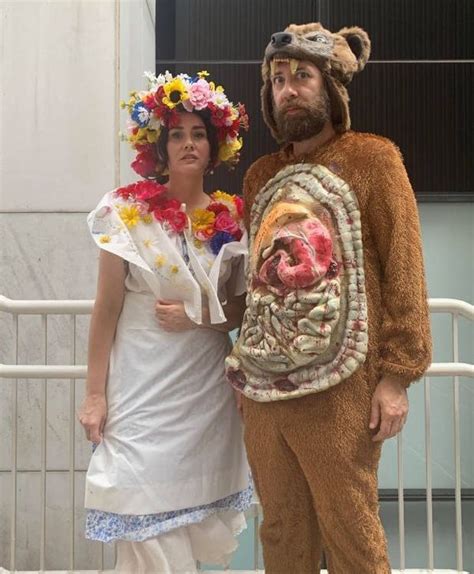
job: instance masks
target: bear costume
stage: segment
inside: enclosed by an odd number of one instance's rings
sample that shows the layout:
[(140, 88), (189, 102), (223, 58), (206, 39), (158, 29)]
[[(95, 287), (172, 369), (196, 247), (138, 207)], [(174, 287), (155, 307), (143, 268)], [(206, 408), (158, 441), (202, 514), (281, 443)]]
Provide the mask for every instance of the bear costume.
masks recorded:
[[(369, 426), (372, 398), (378, 382), (385, 376), (395, 377), (405, 387), (421, 377), (431, 362), (431, 338), (418, 215), (415, 198), (398, 148), (386, 138), (350, 130), (347, 84), (365, 65), (371, 52), (367, 32), (354, 26), (332, 34), (318, 23), (291, 26), (273, 36), (266, 49), (262, 69), (263, 85), (261, 95), (264, 119), (276, 141), (284, 144), (280, 151), (258, 159), (245, 175), (243, 191), (250, 239), (247, 284), (247, 306), (240, 335), (226, 365), (228, 380), (242, 395), (246, 447), (264, 517), (260, 532), (267, 574), (312, 574), (318, 572), (323, 550), (330, 574), (384, 574), (390, 572), (386, 541), (379, 515), (377, 472), (381, 448)], [(292, 143), (284, 140), (275, 117), (271, 78), (277, 61), (288, 63), (295, 74), (299, 61), (309, 61), (321, 71), (329, 102), (334, 136), (309, 153), (295, 156)]]

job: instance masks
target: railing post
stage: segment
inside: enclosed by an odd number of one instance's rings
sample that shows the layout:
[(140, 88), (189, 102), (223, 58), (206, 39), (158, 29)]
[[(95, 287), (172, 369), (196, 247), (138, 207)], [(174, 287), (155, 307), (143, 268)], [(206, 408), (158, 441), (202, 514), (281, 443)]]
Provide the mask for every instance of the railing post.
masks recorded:
[[(18, 380), (12, 379), (13, 388), (12, 391), (12, 406), (11, 411), (12, 415), (12, 431), (11, 454), (12, 465), (11, 470), (11, 522), (10, 545), (10, 569), (13, 573), (16, 569), (16, 545), (17, 523), (17, 477), (18, 451), (17, 447), (18, 439)], [(15, 346), (14, 353), (15, 366), (19, 364), (19, 341), (18, 330), (19, 326), (18, 315), (14, 313), (13, 318), (13, 327), (14, 331), (13, 336)]]
[(426, 491), (427, 513), (427, 526), (428, 548), (428, 569), (433, 571), (434, 565), (433, 531), (433, 518), (432, 495), (432, 462), (431, 439), (431, 413), (430, 380), (428, 376), (425, 379), (425, 440), (426, 464)]
[[(461, 491), (461, 464), (460, 441), (460, 420), (459, 397), (459, 376), (454, 376), (453, 386), (454, 434), (454, 452), (455, 474), (455, 506), (456, 528), (456, 558), (457, 570), (463, 572), (463, 554), (462, 531), (462, 514)], [(453, 347), (453, 361), (458, 363), (459, 359), (458, 314), (453, 312), (452, 321)]]

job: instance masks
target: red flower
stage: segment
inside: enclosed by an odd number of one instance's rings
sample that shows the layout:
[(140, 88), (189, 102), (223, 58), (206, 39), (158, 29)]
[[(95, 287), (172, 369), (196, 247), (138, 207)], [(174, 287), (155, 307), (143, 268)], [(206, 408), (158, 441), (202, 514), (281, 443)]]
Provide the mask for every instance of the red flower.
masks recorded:
[(229, 213), (229, 208), (225, 205), (222, 203), (217, 202), (213, 202), (206, 208), (210, 211), (215, 212), (216, 216), (220, 213), (225, 211)]
[(181, 206), (181, 203), (176, 199), (166, 199), (160, 204), (160, 208), (166, 210), (164, 209), (169, 209), (180, 210)]
[[(162, 223), (165, 222), (169, 225), (174, 232), (178, 233), (184, 230), (187, 224), (187, 217), (185, 213), (179, 210), (172, 207), (170, 207), (163, 209), (159, 208), (154, 210), (154, 215), (156, 219)], [(177, 200), (170, 200), (170, 203), (175, 201)]]
[(235, 195), (234, 198), (234, 202), (237, 212), (239, 218), (243, 217), (244, 208), (244, 204), (243, 199), (239, 196)]
[(231, 107), (227, 106), (223, 108), (220, 108), (211, 102), (207, 105), (211, 112), (211, 122), (217, 127), (226, 127), (227, 119), (231, 117), (232, 111)]
[(156, 153), (154, 146), (141, 146), (134, 161), (132, 162), (131, 166), (137, 174), (145, 178), (150, 177), (156, 174), (156, 167), (158, 159)]
[(221, 231), (229, 233), (235, 235), (240, 229), (237, 222), (234, 220), (228, 211), (221, 211), (216, 217), (214, 227), (217, 231)]
[(238, 108), (239, 116), (239, 121), (242, 127), (245, 131), (248, 131), (249, 127), (249, 118), (244, 105), (239, 103), (237, 107)]
[(150, 181), (140, 181), (135, 183), (135, 194), (137, 199), (143, 201), (147, 201), (163, 194), (166, 190), (166, 186)]
[(157, 107), (158, 104), (155, 98), (155, 94), (151, 93), (149, 93), (143, 97), (143, 103), (145, 104), (148, 109), (153, 110)]
[(131, 197), (134, 197), (135, 193), (135, 189), (136, 183), (133, 183), (126, 186), (119, 188), (115, 191), (115, 194), (125, 200), (127, 200)]

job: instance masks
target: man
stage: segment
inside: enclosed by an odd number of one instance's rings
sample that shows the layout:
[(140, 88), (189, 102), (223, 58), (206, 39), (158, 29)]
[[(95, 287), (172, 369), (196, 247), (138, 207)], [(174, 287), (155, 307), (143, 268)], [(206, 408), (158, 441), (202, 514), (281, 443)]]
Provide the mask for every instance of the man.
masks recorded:
[(226, 368), (230, 382), (241, 392), (247, 451), (264, 515), (261, 531), (266, 574), (312, 574), (319, 571), (320, 557), (324, 549), (330, 574), (384, 574), (390, 572), (385, 537), (378, 513), (377, 471), (382, 441), (396, 435), (402, 428), (408, 412), (407, 386), (422, 375), (430, 363), (431, 342), (418, 217), (414, 196), (398, 149), (385, 138), (351, 131), (346, 85), (366, 64), (371, 47), (367, 34), (359, 28), (344, 29), (334, 35), (317, 23), (300, 26), (293, 25), (271, 37), (263, 63), (262, 107), (265, 120), (277, 142), (284, 144), (280, 152), (258, 159), (247, 172), (243, 186), (250, 237), (250, 250), (247, 307), (241, 333)]

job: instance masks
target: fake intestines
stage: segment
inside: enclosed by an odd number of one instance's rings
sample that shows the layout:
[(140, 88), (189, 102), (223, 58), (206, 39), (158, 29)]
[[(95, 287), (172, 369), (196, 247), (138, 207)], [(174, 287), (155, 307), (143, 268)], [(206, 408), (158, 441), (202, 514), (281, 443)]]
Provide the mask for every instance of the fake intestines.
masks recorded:
[(364, 362), (367, 350), (367, 318), (360, 218), (357, 200), (347, 184), (324, 167), (306, 163), (282, 169), (257, 195), (251, 214), (247, 307), (239, 339), (226, 363), (227, 376), (233, 385), (254, 400), (267, 401), (294, 397), (323, 390), (338, 383), (349, 376)]

